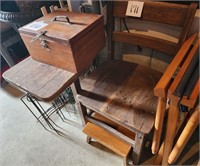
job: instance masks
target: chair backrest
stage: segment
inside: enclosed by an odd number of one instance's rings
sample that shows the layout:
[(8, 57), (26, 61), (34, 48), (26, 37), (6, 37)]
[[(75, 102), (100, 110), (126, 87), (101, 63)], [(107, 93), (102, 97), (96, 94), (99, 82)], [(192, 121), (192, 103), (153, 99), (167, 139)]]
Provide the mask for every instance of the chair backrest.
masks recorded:
[[(128, 3), (127, 1), (117, 1), (113, 2), (108, 2), (108, 53), (109, 59), (114, 59), (114, 47), (113, 42), (120, 42), (137, 45), (154, 49), (155, 50), (172, 55), (176, 54), (180, 47), (187, 37), (189, 31), (193, 21), (194, 16), (196, 11), (197, 5), (196, 3), (192, 3), (189, 5), (177, 4), (173, 3), (161, 2), (144, 2), (142, 14), (140, 18), (131, 17), (126, 15), (126, 11)], [(162, 26), (166, 26), (166, 29), (172, 28), (178, 28), (179, 32), (177, 42), (166, 40), (164, 36), (164, 38), (159, 38), (158, 39), (159, 35), (155, 36), (149, 36), (148, 33), (138, 33), (137, 30), (133, 32), (130, 31), (125, 21), (130, 19), (132, 20), (134, 19), (138, 21), (139, 20), (146, 22), (146, 24), (152, 23), (156, 23), (156, 27)], [(123, 21), (125, 29), (125, 31), (119, 30), (115, 30), (116, 26), (116, 17)], [(117, 25), (120, 26), (122, 25)]]

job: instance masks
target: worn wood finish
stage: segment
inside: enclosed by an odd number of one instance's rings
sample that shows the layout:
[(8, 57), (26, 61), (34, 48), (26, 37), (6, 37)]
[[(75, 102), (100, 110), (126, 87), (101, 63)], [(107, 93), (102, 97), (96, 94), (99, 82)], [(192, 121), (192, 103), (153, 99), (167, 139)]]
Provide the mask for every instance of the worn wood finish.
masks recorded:
[[(35, 21), (43, 21), (49, 25), (35, 32), (30, 30), (28, 30), (24, 27), (20, 28), (19, 31), (26, 46), (30, 54), (34, 59), (69, 71), (76, 73), (80, 72), (86, 68), (91, 64), (93, 59), (97, 54), (105, 45), (105, 38), (103, 18), (102, 16), (90, 14), (81, 14), (57, 10)], [(31, 43), (31, 39), (37, 34), (42, 31), (46, 31), (48, 32), (37, 40)], [(64, 16), (69, 18), (70, 23), (63, 19), (63, 18), (57, 21), (53, 19), (59, 16)], [(41, 39), (46, 41), (47, 48), (41, 47)]]
[(117, 138), (108, 132), (97, 126), (89, 122), (88, 122), (83, 129), (83, 132), (96, 140), (113, 151), (119, 155), (123, 157), (127, 157), (128, 153), (130, 152), (131, 146)]
[(78, 76), (77, 74), (66, 71), (47, 64), (41, 63), (32, 59), (33, 58), (29, 57), (27, 58), (11, 68), (8, 71), (4, 72), (3, 76), (7, 81), (31, 94), (32, 95), (38, 99), (46, 101), (50, 101), (54, 99), (56, 97), (62, 92), (76, 80)]
[[(149, 133), (154, 123), (154, 115), (156, 110), (157, 98), (153, 94), (152, 90), (161, 76), (162, 74), (154, 70), (134, 64), (128, 62), (118, 61), (112, 61), (105, 64), (94, 73), (93, 73), (82, 81), (81, 84), (82, 89), (85, 91), (85, 95), (78, 95), (78, 100), (89, 108), (98, 112), (103, 115), (112, 119), (118, 123), (125, 126), (129, 126), (133, 130), (137, 130), (143, 133)], [(112, 70), (109, 70), (111, 66)], [(106, 71), (106, 75), (104, 74)]]

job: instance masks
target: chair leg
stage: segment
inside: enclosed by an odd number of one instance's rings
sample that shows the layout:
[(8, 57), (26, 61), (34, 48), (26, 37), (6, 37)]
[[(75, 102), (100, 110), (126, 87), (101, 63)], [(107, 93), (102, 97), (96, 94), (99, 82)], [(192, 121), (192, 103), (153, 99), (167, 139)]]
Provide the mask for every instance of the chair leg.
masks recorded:
[(135, 138), (135, 147), (133, 149), (133, 163), (136, 165), (138, 165), (142, 150), (144, 145), (144, 141), (145, 137), (143, 133), (141, 133), (137, 132)]
[(164, 149), (162, 161), (162, 165), (168, 165), (168, 158), (171, 152), (172, 148), (175, 135), (177, 125), (178, 121), (179, 110), (178, 105), (178, 101), (175, 101), (171, 100), (170, 103), (170, 108), (169, 108), (167, 124), (166, 133), (164, 141)]
[(123, 160), (124, 166), (128, 166), (129, 165), (128, 162), (128, 156), (124, 157)]
[(87, 135), (86, 141), (89, 145), (90, 144), (92, 139), (92, 137), (88, 136)]

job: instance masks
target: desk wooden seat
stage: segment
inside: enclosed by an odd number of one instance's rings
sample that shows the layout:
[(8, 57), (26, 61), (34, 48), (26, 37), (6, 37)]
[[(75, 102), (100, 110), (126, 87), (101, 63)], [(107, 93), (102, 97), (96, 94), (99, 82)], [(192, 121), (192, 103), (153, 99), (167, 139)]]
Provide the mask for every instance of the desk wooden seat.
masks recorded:
[(3, 74), (4, 79), (10, 83), (11, 83), (17, 87), (24, 90), (25, 91), (38, 99), (45, 101), (51, 101), (61, 93), (68, 87), (77, 79), (78, 75), (67, 71), (65, 70), (59, 69), (53, 66), (39, 62), (34, 60), (30, 57), (27, 58), (11, 68)]
[[(142, 133), (149, 133), (153, 127), (156, 108), (157, 98), (153, 94), (153, 88), (156, 84), (160, 78), (162, 74), (152, 69), (147, 68), (142, 66), (127, 62), (121, 61), (112, 61), (105, 64), (100, 68), (95, 71), (95, 74), (91, 73), (88, 77), (81, 81), (81, 85), (84, 95), (79, 94), (77, 97), (80, 102), (85, 104), (90, 109), (101, 114), (119, 124), (127, 127), (132, 129), (130, 130), (138, 131)], [(104, 72), (107, 71), (107, 75), (102, 77), (102, 73), (106, 73)], [(112, 71), (107, 70), (112, 66)]]

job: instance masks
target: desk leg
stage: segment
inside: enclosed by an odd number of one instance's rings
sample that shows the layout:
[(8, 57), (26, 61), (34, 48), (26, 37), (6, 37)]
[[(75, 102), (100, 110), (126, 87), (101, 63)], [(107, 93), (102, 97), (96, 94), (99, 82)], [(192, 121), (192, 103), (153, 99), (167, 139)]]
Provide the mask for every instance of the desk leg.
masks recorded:
[(177, 126), (179, 111), (178, 105), (178, 101), (175, 101), (171, 100), (170, 103), (169, 111), (168, 116), (167, 125), (167, 129), (164, 142), (164, 149), (163, 156), (162, 165), (168, 165), (168, 158), (171, 152), (172, 148), (175, 135), (176, 128)]
[(133, 153), (134, 151), (133, 156), (134, 154), (133, 159), (133, 163), (136, 165), (138, 165), (142, 150), (144, 145), (144, 141), (145, 137), (144, 134), (137, 132), (135, 138), (135, 145), (133, 149)]
[(76, 102), (77, 103), (77, 107), (81, 118), (82, 124), (82, 126), (85, 126), (87, 122), (86, 118), (85, 120), (85, 115), (87, 115), (87, 111), (86, 107), (79, 102), (76, 98), (77, 94), (80, 94), (81, 90), (80, 82), (78, 78), (71, 86), (72, 91)]

